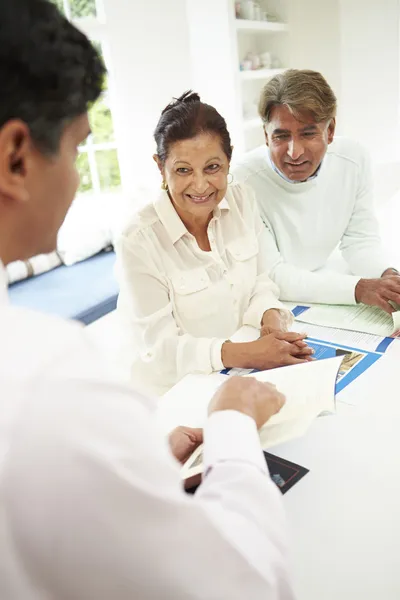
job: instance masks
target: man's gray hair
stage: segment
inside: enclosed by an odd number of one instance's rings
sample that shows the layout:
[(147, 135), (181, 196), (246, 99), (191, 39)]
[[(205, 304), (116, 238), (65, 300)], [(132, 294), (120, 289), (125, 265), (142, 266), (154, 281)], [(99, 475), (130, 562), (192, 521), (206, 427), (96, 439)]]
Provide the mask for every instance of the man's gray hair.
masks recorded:
[(302, 115), (311, 115), (316, 123), (328, 121), (336, 116), (337, 106), (337, 99), (332, 89), (322, 75), (315, 71), (289, 69), (269, 80), (262, 92), (259, 104), (259, 113), (262, 119), (266, 124), (270, 121), (272, 109), (276, 106), (286, 106), (296, 119), (301, 120)]

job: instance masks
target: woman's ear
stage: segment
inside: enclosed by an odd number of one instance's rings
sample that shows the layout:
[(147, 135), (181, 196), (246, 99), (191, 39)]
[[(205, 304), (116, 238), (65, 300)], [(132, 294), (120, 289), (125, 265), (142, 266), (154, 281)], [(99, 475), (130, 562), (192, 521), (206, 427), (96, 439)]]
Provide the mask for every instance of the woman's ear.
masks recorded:
[(161, 174), (162, 172), (163, 174), (163, 165), (161, 160), (159, 156), (160, 155), (154, 154), (153, 157), (153, 159), (156, 163)]

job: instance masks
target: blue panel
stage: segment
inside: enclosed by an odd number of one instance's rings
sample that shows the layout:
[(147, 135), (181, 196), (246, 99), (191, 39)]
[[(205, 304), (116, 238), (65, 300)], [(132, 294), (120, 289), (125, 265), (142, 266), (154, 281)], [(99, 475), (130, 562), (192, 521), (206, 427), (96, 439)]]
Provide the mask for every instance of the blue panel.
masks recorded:
[(45, 274), (13, 284), (9, 289), (10, 300), (13, 305), (20, 306), (66, 318), (78, 320), (87, 325), (115, 309), (118, 296), (118, 286), (114, 276), (115, 252), (102, 252), (101, 253), (80, 263), (67, 267), (63, 265)]
[(295, 318), (299, 316), (303, 313), (307, 311), (311, 307), (307, 306), (303, 306), (299, 305), (295, 307), (294, 307), (291, 312)]

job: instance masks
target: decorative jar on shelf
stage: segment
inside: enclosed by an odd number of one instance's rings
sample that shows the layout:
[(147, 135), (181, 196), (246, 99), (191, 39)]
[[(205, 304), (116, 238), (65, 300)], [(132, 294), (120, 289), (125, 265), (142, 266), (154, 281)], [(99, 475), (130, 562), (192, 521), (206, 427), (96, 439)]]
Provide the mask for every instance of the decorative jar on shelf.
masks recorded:
[(241, 4), (241, 17), (247, 20), (254, 20), (254, 16), (255, 2), (252, 0), (244, 0)]

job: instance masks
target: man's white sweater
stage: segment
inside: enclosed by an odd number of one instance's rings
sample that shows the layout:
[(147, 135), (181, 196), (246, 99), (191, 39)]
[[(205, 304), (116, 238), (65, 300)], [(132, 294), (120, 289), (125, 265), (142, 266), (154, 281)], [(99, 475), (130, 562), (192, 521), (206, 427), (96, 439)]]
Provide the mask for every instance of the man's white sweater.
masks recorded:
[[(355, 304), (355, 287), (360, 278), (378, 278), (390, 266), (381, 245), (377, 220), (374, 212), (371, 169), (367, 154), (360, 145), (346, 138), (336, 138), (328, 148), (317, 177), (302, 183), (289, 183), (271, 167), (267, 146), (260, 147), (246, 154), (235, 166), (234, 178), (251, 186), (255, 192), (261, 215), (266, 226), (263, 252), (270, 270), (271, 278), (279, 285), (282, 300), (339, 304)], [(325, 269), (327, 260), (338, 245), (349, 268), (350, 275)]]

